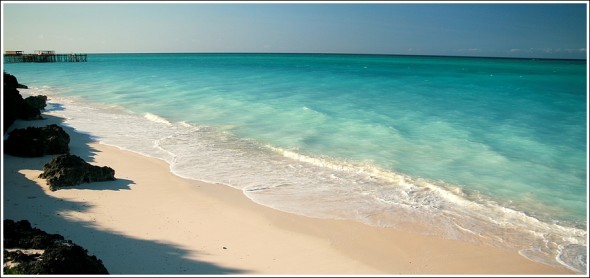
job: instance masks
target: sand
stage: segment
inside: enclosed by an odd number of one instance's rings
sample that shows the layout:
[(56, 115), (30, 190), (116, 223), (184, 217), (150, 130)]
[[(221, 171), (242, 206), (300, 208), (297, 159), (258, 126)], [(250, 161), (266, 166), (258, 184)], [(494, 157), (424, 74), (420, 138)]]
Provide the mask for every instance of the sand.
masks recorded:
[(45, 121), (18, 121), (11, 127), (42, 126), (55, 122), (62, 125), (71, 137), (71, 153), (76, 154), (92, 164), (115, 168), (117, 181), (91, 183), (51, 192), (43, 179), (38, 178), (44, 164), (53, 157), (23, 158), (3, 154), (3, 219), (29, 220), (33, 226), (49, 233), (58, 233), (80, 245), (101, 259), (111, 274), (147, 275), (152, 274), (187, 275), (207, 274), (228, 275), (426, 275), (460, 274), (469, 275), (498, 274), (516, 275), (572, 274), (567, 270), (533, 262), (519, 255), (516, 250), (505, 250), (436, 237), (412, 234), (391, 228), (374, 227), (351, 221), (318, 219), (285, 213), (254, 203), (238, 190), (222, 185), (184, 179), (170, 173), (168, 164), (160, 160), (92, 141), (88, 135), (80, 133), (62, 123), (60, 119), (50, 116)]

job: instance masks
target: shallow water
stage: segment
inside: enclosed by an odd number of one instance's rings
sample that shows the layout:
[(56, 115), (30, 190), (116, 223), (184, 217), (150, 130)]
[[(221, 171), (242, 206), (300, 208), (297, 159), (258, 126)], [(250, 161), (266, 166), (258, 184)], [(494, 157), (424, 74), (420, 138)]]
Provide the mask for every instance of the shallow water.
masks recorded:
[(577, 61), (405, 56), (286, 54), (90, 54), (86, 63), (5, 64), (5, 70), (32, 89), (20, 91), (24, 94), (44, 94), (50, 96), (48, 113), (68, 118), (67, 124), (91, 134), (101, 142), (166, 160), (176, 175), (237, 187), (254, 201), (280, 210), (314, 217), (354, 219), (372, 225), (400, 228), (503, 247), (518, 248), (525, 257), (551, 264), (561, 264), (580, 272), (587, 271), (587, 123), (586, 62)]

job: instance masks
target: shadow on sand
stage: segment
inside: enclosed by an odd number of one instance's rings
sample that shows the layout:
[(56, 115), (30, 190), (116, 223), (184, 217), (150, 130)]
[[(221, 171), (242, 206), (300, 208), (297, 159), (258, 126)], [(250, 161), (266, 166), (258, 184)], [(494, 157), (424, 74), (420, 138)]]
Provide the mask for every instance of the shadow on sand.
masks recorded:
[[(11, 219), (17, 221), (26, 219), (35, 227), (52, 234), (59, 234), (88, 250), (90, 255), (94, 255), (101, 259), (110, 274), (128, 274), (132, 275), (163, 274), (175, 275), (206, 274), (218, 275), (247, 273), (247, 270), (231, 268), (193, 259), (199, 256), (198, 250), (187, 250), (175, 245), (164, 242), (139, 239), (100, 229), (90, 221), (77, 221), (69, 218), (63, 213), (68, 211), (85, 212), (91, 208), (89, 203), (66, 200), (47, 195), (42, 188), (19, 171), (24, 169), (42, 171), (44, 164), (51, 160), (53, 156), (46, 156), (39, 158), (24, 158), (11, 156), (3, 154), (4, 159), (3, 168), (4, 180), (10, 180), (10, 184), (2, 184), (4, 203), (3, 211), (4, 219)], [(97, 151), (88, 144), (92, 142), (91, 136), (79, 132), (63, 123), (61, 119), (53, 116), (43, 115), (46, 119), (34, 121), (16, 121), (8, 131), (29, 126), (43, 126), (54, 123), (61, 125), (71, 138), (70, 145), (70, 152), (79, 156), (88, 162), (92, 162)], [(113, 181), (87, 184), (76, 186), (75, 189), (94, 190), (129, 190), (133, 181), (124, 179)], [(149, 214), (142, 220), (147, 223), (151, 220)], [(59, 190), (69, 190), (65, 188)]]

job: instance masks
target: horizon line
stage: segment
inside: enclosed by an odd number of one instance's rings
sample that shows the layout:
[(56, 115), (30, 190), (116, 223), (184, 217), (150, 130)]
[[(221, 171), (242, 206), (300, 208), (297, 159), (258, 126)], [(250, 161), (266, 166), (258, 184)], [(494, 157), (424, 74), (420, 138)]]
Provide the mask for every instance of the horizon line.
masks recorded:
[[(406, 56), (429, 57), (470, 58), (486, 58), (509, 59), (541, 60), (564, 60), (587, 61), (588, 57), (580, 58), (559, 58), (537, 57), (522, 57), (500, 56), (487, 56), (465, 55), (453, 55), (431, 54), (406, 54), (384, 53), (359, 53), (337, 52), (238, 52), (240, 51), (232, 52), (220, 52), (209, 51), (205, 52), (89, 52), (84, 54), (126, 54), (262, 54), (269, 55), (267, 54), (288, 55), (355, 55), (378, 56)], [(83, 53), (81, 52), (71, 52), (74, 53)]]

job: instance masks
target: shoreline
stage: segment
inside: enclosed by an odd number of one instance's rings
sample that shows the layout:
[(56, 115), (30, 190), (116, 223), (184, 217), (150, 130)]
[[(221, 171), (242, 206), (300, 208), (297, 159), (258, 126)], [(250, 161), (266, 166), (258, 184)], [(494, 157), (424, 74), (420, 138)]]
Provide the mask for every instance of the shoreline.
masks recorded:
[(286, 213), (257, 204), (249, 199), (239, 190), (227, 186), (185, 179), (172, 174), (167, 162), (92, 141), (89, 135), (76, 132), (58, 117), (42, 115), (48, 119), (39, 121), (17, 121), (10, 127), (43, 126), (56, 122), (71, 136), (70, 152), (95, 165), (113, 167), (117, 181), (86, 184), (51, 192), (43, 179), (37, 178), (50, 156), (38, 158), (23, 158), (3, 155), (3, 183), (4, 197), (3, 218), (17, 220), (28, 219), (32, 225), (49, 233), (58, 233), (82, 246), (102, 260), (111, 274), (213, 274), (225, 275), (288, 274), (295, 275), (366, 274), (397, 275), (422, 274), (426, 275), (447, 274), (479, 275), (488, 274), (557, 274), (570, 275), (574, 273), (565, 268), (557, 268), (528, 260), (516, 252), (435, 237), (412, 234), (390, 228), (375, 227), (348, 220), (317, 219)]

